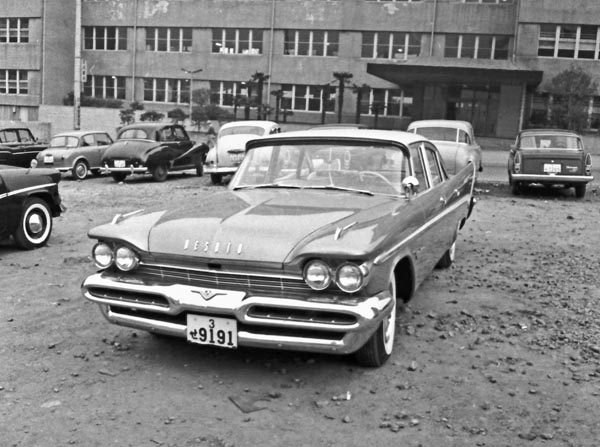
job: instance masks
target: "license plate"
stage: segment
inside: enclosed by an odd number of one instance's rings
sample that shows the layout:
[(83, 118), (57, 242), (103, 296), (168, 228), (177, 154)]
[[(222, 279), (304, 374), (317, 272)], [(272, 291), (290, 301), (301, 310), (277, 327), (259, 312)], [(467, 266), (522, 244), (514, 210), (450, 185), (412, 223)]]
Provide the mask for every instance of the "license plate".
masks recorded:
[(125, 160), (115, 160), (114, 163), (114, 167), (118, 168), (122, 168), (126, 167), (126, 163)]
[(52, 164), (54, 162), (53, 155), (49, 155), (49, 154), (44, 156), (44, 163), (48, 164)]
[(204, 316), (201, 315), (187, 314), (187, 327), (186, 332), (188, 341), (193, 343), (230, 348), (237, 348), (237, 320), (232, 319)]
[(231, 153), (229, 154), (231, 162), (235, 163), (239, 163), (243, 160), (245, 153), (241, 152), (242, 153)]
[(559, 164), (551, 164), (545, 163), (543, 167), (545, 173), (552, 174), (560, 173), (561, 171), (561, 165)]

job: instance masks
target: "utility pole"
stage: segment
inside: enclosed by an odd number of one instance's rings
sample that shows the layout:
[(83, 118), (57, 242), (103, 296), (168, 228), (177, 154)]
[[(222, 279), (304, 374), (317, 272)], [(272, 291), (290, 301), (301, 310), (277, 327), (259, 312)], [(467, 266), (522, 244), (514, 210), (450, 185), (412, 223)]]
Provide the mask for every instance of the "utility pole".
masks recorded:
[(75, 34), (74, 57), (74, 82), (73, 89), (74, 87), (73, 114), (73, 130), (80, 130), (81, 94), (81, 75), (82, 77), (81, 66), (81, 0), (76, 0)]
[(181, 68), (182, 71), (189, 75), (189, 112), (190, 128), (192, 125), (192, 108), (193, 103), (192, 99), (193, 87), (193, 75), (202, 71), (204, 70), (202, 69), (190, 70), (183, 68)]

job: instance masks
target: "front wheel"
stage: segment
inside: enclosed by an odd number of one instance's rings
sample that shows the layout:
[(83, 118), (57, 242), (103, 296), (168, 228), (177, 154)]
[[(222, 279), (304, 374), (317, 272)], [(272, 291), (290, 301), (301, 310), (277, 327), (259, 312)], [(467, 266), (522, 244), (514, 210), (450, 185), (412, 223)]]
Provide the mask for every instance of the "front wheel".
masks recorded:
[(210, 173), (211, 181), (214, 185), (221, 183), (222, 179), (222, 174), (218, 174), (212, 173), (211, 175)]
[(584, 182), (583, 184), (579, 184), (575, 186), (575, 194), (577, 198), (582, 198), (585, 196), (586, 190), (586, 185)]
[(166, 165), (162, 164), (157, 166), (152, 170), (152, 174), (153, 180), (154, 180), (158, 182), (164, 182), (167, 178), (168, 173), (168, 169)]
[(88, 165), (87, 164), (84, 160), (78, 160), (73, 167), (72, 172), (73, 177), (77, 179), (78, 180), (83, 180), (87, 177), (89, 169)]
[(18, 226), (15, 232), (14, 237), (17, 246), (24, 249), (30, 250), (45, 245), (50, 236), (52, 228), (52, 218), (50, 208), (46, 202), (37, 198), (30, 198), (25, 201), (23, 205), (23, 209)]
[(392, 308), (389, 315), (380, 325), (371, 337), (355, 354), (355, 359), (360, 365), (367, 366), (378, 367), (382, 365), (389, 359), (392, 354), (395, 336), (396, 312), (397, 308), (396, 287), (394, 272), (392, 271), (388, 286), (392, 301)]

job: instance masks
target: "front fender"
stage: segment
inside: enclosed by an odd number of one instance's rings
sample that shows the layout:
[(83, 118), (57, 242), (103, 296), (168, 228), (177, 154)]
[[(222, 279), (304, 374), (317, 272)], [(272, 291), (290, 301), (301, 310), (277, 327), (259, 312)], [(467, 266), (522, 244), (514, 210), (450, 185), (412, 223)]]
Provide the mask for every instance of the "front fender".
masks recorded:
[(207, 154), (209, 151), (209, 146), (205, 143), (201, 143), (194, 146), (187, 151), (179, 157), (177, 158), (184, 158), (189, 156), (193, 156), (200, 157), (200, 160), (203, 164), (206, 159)]

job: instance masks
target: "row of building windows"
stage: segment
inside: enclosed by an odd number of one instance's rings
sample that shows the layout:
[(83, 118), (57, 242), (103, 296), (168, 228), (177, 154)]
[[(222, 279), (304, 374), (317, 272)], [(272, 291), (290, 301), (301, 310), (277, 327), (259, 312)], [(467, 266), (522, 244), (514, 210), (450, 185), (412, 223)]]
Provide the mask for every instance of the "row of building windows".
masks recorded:
[(580, 59), (600, 59), (600, 27), (592, 25), (569, 25), (543, 24), (540, 28), (538, 51), (538, 56), (543, 57)]
[(29, 43), (29, 18), (0, 18), (0, 43)]
[[(380, 32), (367, 31), (362, 33), (361, 58), (405, 59), (410, 56), (418, 56), (420, 52), (422, 33)], [(454, 58), (507, 59), (509, 51), (509, 36), (473, 35), (447, 34), (444, 56)], [(338, 55), (340, 33), (336, 31), (316, 30), (285, 30), (284, 35), (284, 55), (331, 57)], [(250, 54), (259, 55), (263, 53), (263, 29), (246, 29), (218, 28), (212, 30), (212, 53), (227, 54)], [(146, 29), (146, 47), (147, 51), (172, 52), (190, 52), (192, 45), (192, 28), (176, 28), (154, 27)], [(126, 50), (126, 29), (122, 27), (85, 27), (84, 32), (84, 50)]]
[(120, 76), (110, 76), (88, 75), (85, 83), (84, 84), (83, 91), (86, 96), (93, 97), (111, 99), (118, 99), (125, 100), (126, 88), (126, 77)]
[(0, 94), (7, 94), (24, 95), (28, 94), (28, 73), (26, 70), (4, 69), (0, 69)]

